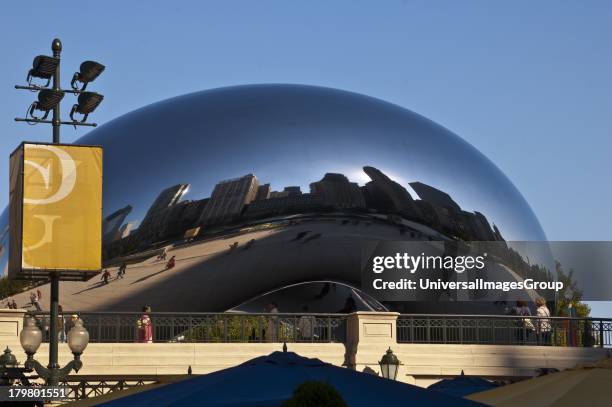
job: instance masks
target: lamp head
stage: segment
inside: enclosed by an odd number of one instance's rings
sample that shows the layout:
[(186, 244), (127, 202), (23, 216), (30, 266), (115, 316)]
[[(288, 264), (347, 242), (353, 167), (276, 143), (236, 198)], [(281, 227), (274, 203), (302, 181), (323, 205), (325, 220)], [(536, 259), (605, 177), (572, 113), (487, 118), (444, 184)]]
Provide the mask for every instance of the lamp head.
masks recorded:
[(26, 354), (31, 355), (35, 354), (42, 342), (42, 332), (36, 324), (35, 318), (30, 315), (26, 315), (24, 318), (24, 326), (20, 334), (20, 342)]
[(34, 77), (47, 80), (47, 84), (44, 86), (48, 86), (50, 80), (54, 75), (59, 64), (59, 59), (57, 58), (43, 55), (39, 55), (33, 59), (33, 67), (29, 70), (27, 78), (27, 82), (31, 84), (32, 79)]
[(68, 333), (67, 337), (68, 345), (71, 350), (73, 354), (78, 355), (82, 354), (88, 344), (89, 340), (89, 334), (87, 330), (83, 325), (83, 321), (79, 318), (74, 321), (74, 325)]
[(396, 355), (393, 352), (390, 347), (385, 353), (379, 363), (381, 369), (381, 373), (383, 377), (388, 379), (395, 380), (399, 369), (400, 362)]
[(77, 82), (81, 82), (83, 85), (80, 90), (84, 90), (89, 82), (93, 82), (104, 70), (105, 66), (95, 61), (84, 61), (80, 66), (80, 70), (74, 74), (71, 83), (72, 88), (76, 90), (78, 89)]
[(71, 120), (76, 121), (73, 114), (78, 113), (83, 115), (81, 122), (86, 121), (88, 114), (94, 111), (99, 105), (102, 101), (104, 97), (103, 95), (93, 92), (84, 92), (78, 95), (78, 103), (74, 105), (70, 113)]

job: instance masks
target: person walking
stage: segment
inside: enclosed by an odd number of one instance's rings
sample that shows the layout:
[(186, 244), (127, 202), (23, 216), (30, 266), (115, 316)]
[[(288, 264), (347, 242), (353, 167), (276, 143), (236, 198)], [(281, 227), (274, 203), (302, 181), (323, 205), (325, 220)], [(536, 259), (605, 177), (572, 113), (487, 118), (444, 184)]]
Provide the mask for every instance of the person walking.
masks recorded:
[(118, 270), (117, 277), (117, 279), (121, 278), (122, 279), (124, 278), (126, 271), (127, 266), (125, 262), (121, 264)]
[(138, 332), (138, 343), (153, 343), (153, 329), (151, 317), (150, 318), (151, 307), (145, 305), (142, 310), (143, 313), (137, 322)]
[(106, 269), (104, 269), (103, 272), (101, 280), (103, 280), (104, 284), (108, 284), (109, 282), (109, 278), (111, 277), (111, 273)]
[(536, 324), (536, 331), (539, 344), (547, 346), (550, 345), (552, 327), (551, 326), (551, 320), (548, 318), (551, 316), (550, 311), (546, 305), (546, 301), (541, 297), (536, 298), (536, 307), (537, 305), (536, 315), (539, 317)]
[(166, 267), (167, 270), (171, 269), (175, 267), (175, 256), (172, 256), (168, 261)]

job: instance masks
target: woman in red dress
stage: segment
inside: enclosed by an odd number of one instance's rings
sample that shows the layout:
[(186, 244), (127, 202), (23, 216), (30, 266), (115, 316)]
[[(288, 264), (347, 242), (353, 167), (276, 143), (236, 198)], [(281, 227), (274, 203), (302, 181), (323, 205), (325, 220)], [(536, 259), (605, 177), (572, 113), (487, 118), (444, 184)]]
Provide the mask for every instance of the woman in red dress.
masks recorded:
[(151, 308), (148, 306), (143, 306), (143, 313), (137, 322), (138, 330), (138, 343), (153, 343), (153, 331), (152, 322), (149, 313), (151, 312)]

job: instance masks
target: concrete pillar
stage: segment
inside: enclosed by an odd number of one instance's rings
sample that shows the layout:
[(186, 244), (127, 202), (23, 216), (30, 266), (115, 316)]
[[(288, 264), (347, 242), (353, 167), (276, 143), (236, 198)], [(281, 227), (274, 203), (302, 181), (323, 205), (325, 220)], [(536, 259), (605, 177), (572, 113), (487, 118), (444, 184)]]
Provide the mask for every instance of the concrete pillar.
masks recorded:
[[(347, 353), (345, 358), (347, 367), (363, 372), (368, 372), (380, 375), (380, 368), (378, 363), (389, 347), (397, 354), (397, 336), (396, 323), (399, 313), (389, 312), (356, 312), (348, 316), (347, 327), (347, 341), (346, 345)], [(401, 365), (396, 379), (403, 381), (404, 376)]]
[[(0, 309), (0, 352), (4, 350), (8, 346), (16, 356), (20, 353), (21, 349), (19, 338), (19, 334), (23, 326), (23, 320), (26, 310), (20, 309)], [(23, 360), (19, 361), (23, 363)]]

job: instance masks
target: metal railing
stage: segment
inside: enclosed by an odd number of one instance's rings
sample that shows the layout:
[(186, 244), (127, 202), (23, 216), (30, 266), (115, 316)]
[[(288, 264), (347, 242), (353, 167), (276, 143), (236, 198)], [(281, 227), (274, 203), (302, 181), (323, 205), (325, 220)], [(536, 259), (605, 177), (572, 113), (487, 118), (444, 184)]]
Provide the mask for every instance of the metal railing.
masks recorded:
[[(397, 318), (397, 343), (461, 344), (524, 345), (542, 345), (576, 347), (612, 347), (612, 319), (600, 318), (534, 317), (477, 315), (404, 314)], [(152, 342), (182, 342), (313, 342), (317, 343), (346, 342), (346, 314), (233, 313), (150, 313)], [(143, 313), (109, 312), (77, 312), (90, 334), (90, 343), (116, 343), (147, 342), (146, 332), (139, 323)], [(48, 342), (48, 313), (34, 312), (44, 336), (44, 340)], [(64, 313), (64, 333), (70, 329), (70, 313)]]
[[(344, 342), (346, 333), (346, 314), (315, 314), (247, 313), (160, 313), (148, 313), (151, 324), (152, 342), (315, 342), (319, 343)], [(107, 312), (77, 312), (90, 336), (90, 343), (115, 343), (148, 342), (147, 331), (142, 321), (143, 313)], [(49, 313), (33, 312), (42, 330), (44, 341), (48, 342), (49, 331), (48, 327)], [(64, 333), (70, 329), (70, 316), (74, 313), (64, 313), (63, 317)]]
[(562, 346), (573, 347), (612, 347), (612, 319), (604, 318), (530, 317), (512, 316), (454, 315), (433, 315), (423, 314), (415, 315), (400, 315), (397, 321), (397, 343), (468, 344), (518, 345)]

